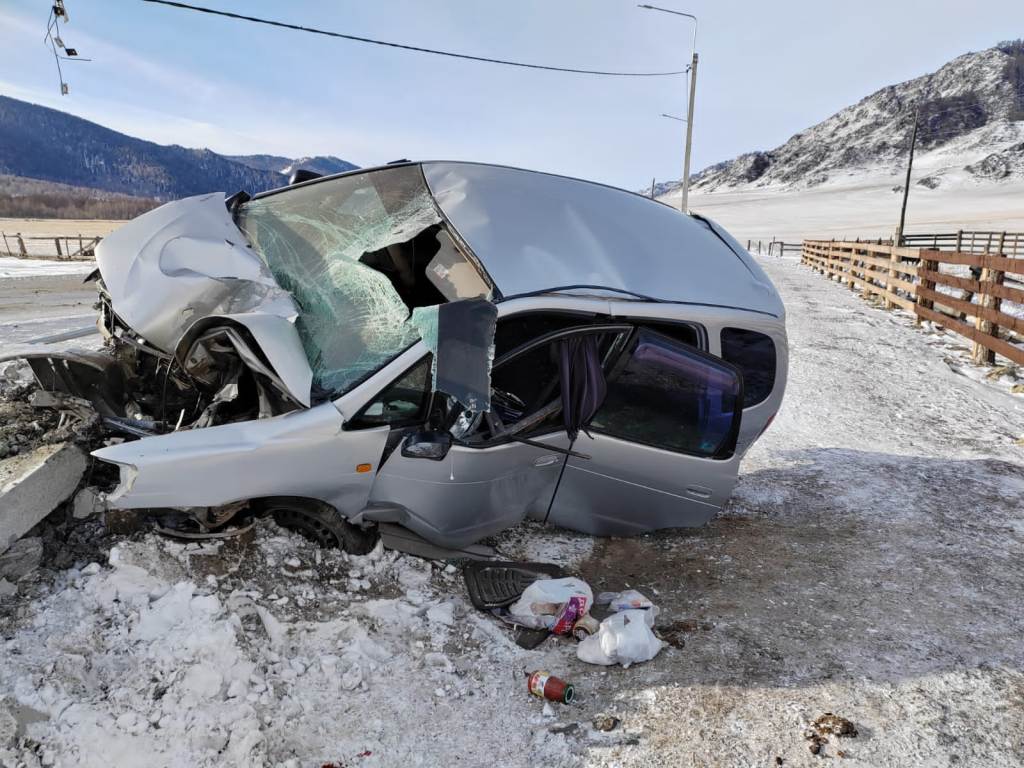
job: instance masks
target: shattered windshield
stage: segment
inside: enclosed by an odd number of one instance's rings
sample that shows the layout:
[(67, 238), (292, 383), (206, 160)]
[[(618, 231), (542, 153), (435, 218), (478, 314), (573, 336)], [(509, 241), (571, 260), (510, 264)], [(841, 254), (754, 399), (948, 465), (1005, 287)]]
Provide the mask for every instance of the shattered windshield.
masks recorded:
[(297, 328), (313, 372), (315, 386), (338, 394), (345, 391), (394, 358), (421, 337), (410, 321), (411, 310), (471, 296), (490, 296), (490, 289), (477, 270), (454, 246), (426, 186), (419, 166), (401, 166), (319, 182), (250, 201), (240, 207), (237, 223), (285, 290), (290, 292), (300, 307)]

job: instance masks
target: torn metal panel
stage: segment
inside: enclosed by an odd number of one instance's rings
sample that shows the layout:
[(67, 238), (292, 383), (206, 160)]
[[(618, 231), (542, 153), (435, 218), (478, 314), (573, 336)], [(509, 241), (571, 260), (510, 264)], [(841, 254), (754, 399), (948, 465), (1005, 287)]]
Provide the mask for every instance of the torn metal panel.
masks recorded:
[[(309, 393), (312, 385), (312, 374), (293, 324), (276, 316), (262, 313), (211, 318), (195, 325), (181, 341), (175, 356), (183, 369), (195, 378), (209, 385), (218, 384), (215, 374), (223, 365), (231, 364), (222, 356), (210, 351), (210, 342), (216, 340), (228, 345), (242, 362), (254, 373), (259, 374), (286, 395), (297, 391)], [(305, 401), (292, 397), (295, 401), (308, 406), (310, 399), (308, 395)], [(258, 346), (248, 343), (247, 335), (260, 342)]]
[(472, 250), (504, 298), (576, 285), (598, 286), (664, 301), (742, 308), (781, 317), (783, 304), (763, 273), (732, 250), (707, 223), (639, 195), (593, 182), (505, 167), (472, 163), (432, 162), (422, 164), (424, 177), (442, 212)]
[(241, 206), (237, 221), (283, 287), (290, 291), (302, 308), (296, 326), (313, 371), (314, 385), (341, 394), (405, 350), (419, 338), (415, 328), (408, 323), (410, 307), (395, 286), (413, 287), (413, 257), (400, 247), (442, 221), (417, 167), (411, 165), (344, 177), (256, 199)]
[(433, 353), (432, 366), (432, 378), (435, 389), (453, 397), (471, 413), (489, 412), (491, 386), (490, 375), (494, 352), (494, 339), (497, 317), (497, 307), (487, 299), (466, 299), (432, 307), (414, 309), (411, 324), (415, 326), (428, 349)]
[[(248, 245), (226, 209), (221, 192), (172, 202), (137, 218), (112, 233), (97, 247), (97, 260), (110, 301), (119, 318), (147, 342), (166, 353), (173, 353), (194, 323), (211, 318), (233, 318), (250, 327), (255, 340), (291, 396), (301, 404), (309, 406), (312, 374), (304, 356), (288, 350), (298, 342), (293, 325), (299, 311), (290, 295), (280, 287), (269, 270)], [(269, 319), (261, 321), (254, 319), (257, 315)]]
[(65, 394), (88, 400), (101, 416), (121, 416), (125, 415), (126, 386), (124, 370), (117, 359), (105, 352), (60, 352), (47, 354), (43, 353), (0, 359), (0, 363), (8, 359), (22, 359), (27, 361), (39, 386), (45, 391)]
[(375, 473), (357, 471), (357, 465), (368, 464), (375, 468), (382, 454), (389, 429), (385, 427), (343, 433), (341, 415), (329, 402), (320, 406), (279, 416), (172, 433), (99, 449), (91, 455), (121, 466), (121, 483), (107, 499), (112, 509), (171, 507), (216, 507), (243, 500), (276, 496), (298, 496), (327, 502), (343, 513), (354, 514), (365, 506)]

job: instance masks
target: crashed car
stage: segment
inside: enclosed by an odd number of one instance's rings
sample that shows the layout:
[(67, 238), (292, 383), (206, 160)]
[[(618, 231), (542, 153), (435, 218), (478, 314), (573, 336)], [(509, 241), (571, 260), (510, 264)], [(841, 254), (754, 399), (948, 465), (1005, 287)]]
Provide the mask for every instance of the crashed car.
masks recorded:
[(491, 165), (456, 162), (403, 163), (310, 180), (255, 196), (210, 194), (167, 204), (122, 226), (96, 248), (102, 350), (86, 354), (38, 355), (29, 361), (42, 388), (89, 400), (109, 430), (129, 437), (92, 453), (119, 468), (119, 481), (105, 499), (110, 509), (181, 509), (211, 531), (245, 510), (259, 510), (327, 544), (363, 551), (381, 533), (388, 547), (457, 552), (528, 517), (596, 535), (630, 535), (662, 528), (700, 526), (721, 509), (734, 487), (741, 457), (773, 419), (782, 401), (788, 367), (784, 304), (768, 278), (742, 247), (716, 223), (626, 191), (572, 178)]

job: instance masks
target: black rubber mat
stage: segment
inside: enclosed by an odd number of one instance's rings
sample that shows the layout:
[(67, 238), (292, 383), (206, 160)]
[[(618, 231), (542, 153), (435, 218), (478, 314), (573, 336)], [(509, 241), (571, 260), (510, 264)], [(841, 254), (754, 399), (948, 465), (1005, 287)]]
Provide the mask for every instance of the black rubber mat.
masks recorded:
[(475, 561), (467, 564), (463, 570), (464, 578), (472, 604), (479, 610), (489, 610), (507, 606), (515, 602), (526, 588), (539, 578), (558, 578), (563, 576), (563, 570), (560, 566), (548, 563)]

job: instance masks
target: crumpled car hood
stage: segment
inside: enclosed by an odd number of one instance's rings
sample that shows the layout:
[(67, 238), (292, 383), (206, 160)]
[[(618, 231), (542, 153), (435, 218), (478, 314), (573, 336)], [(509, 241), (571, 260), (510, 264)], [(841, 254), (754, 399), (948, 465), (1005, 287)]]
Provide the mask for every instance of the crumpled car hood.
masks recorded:
[(303, 406), (310, 406), (312, 373), (294, 324), (299, 310), (289, 293), (282, 289), (235, 224), (225, 204), (223, 192), (187, 198), (166, 204), (129, 222), (104, 239), (96, 250), (97, 262), (114, 311), (129, 326), (156, 348), (173, 355), (183, 355), (192, 329), (213, 324), (243, 325), (254, 339), (287, 393)]

